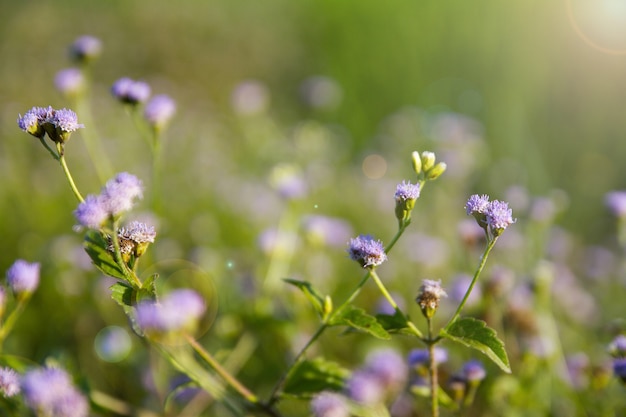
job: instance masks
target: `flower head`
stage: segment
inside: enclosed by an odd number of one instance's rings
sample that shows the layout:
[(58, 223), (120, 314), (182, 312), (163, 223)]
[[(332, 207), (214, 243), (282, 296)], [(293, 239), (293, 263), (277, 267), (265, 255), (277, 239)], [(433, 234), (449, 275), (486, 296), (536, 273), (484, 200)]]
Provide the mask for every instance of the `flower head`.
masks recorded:
[[(415, 349), (408, 353), (408, 361), (410, 368), (415, 369), (427, 369), (429, 361), (429, 353), (427, 349)], [(447, 351), (444, 349), (439, 347), (435, 347), (434, 352), (434, 360), (436, 364), (446, 363), (448, 356)]]
[(424, 316), (430, 319), (434, 314), (438, 308), (441, 297), (447, 297), (446, 293), (441, 286), (441, 280), (436, 281), (425, 279), (419, 291), (416, 301), (420, 307)]
[(485, 214), (489, 203), (489, 195), (483, 195), (473, 194), (468, 200), (465, 206), (466, 211), (468, 215), (473, 215), (473, 216)]
[(350, 413), (344, 397), (336, 393), (329, 391), (323, 391), (313, 397), (309, 406), (314, 417), (349, 417)]
[(415, 200), (419, 197), (420, 193), (420, 184), (412, 184), (406, 181), (401, 182), (403, 183), (398, 184), (396, 189), (395, 196), (396, 201), (402, 201), (404, 202), (408, 200)]
[(512, 210), (509, 208), (508, 203), (496, 200), (490, 202), (486, 211), (486, 220), (489, 227), (493, 234), (497, 236), (503, 232), (509, 225), (513, 224), (516, 220), (512, 218)]
[(150, 100), (147, 104), (144, 111), (144, 116), (147, 122), (156, 130), (161, 130), (169, 121), (173, 116), (176, 111), (176, 104), (174, 100), (166, 95), (157, 95)]
[(81, 226), (93, 229), (100, 229), (109, 216), (109, 213), (101, 197), (100, 196), (88, 195), (83, 202), (80, 203), (74, 213), (74, 215)]
[(465, 381), (467, 381), (470, 383), (476, 383), (482, 381), (486, 377), (486, 373), (485, 369), (483, 365), (480, 361), (476, 360), (470, 360), (464, 364), (461, 372)]
[(82, 71), (76, 68), (68, 68), (58, 72), (56, 75), (54, 80), (56, 88), (63, 94), (69, 96), (75, 96), (81, 93), (85, 87), (85, 79)]
[(626, 191), (611, 191), (605, 195), (605, 204), (612, 213), (617, 217), (622, 217), (626, 216)]
[(6, 367), (2, 367), (0, 370), (0, 394), (6, 398), (8, 398), (16, 395), (20, 392), (19, 377), (17, 373), (13, 369)]
[(402, 356), (392, 349), (383, 349), (374, 352), (368, 355), (364, 369), (371, 373), (379, 379), (383, 387), (390, 391), (394, 391), (404, 385), (407, 379), (408, 373), (408, 368), (407, 364)]
[(44, 128), (44, 124), (46, 121), (54, 111), (51, 107), (44, 108), (40, 107), (33, 107), (24, 114), (24, 116), (19, 115), (17, 122), (20, 129), (38, 138), (43, 138), (46, 132)]
[(618, 358), (622, 357), (626, 357), (626, 335), (617, 335), (609, 345), (608, 348), (609, 353), (614, 357)]
[(78, 38), (71, 44), (70, 49), (70, 54), (72, 58), (79, 62), (86, 62), (92, 60), (96, 58), (100, 55), (102, 48), (102, 42), (98, 38), (91, 36), (87, 35), (83, 35)]
[(371, 235), (361, 235), (356, 238), (351, 239), (347, 251), (351, 259), (357, 261), (362, 267), (367, 268), (375, 267), (383, 263), (387, 258), (382, 242), (379, 240), (375, 240)]
[(57, 368), (45, 368), (31, 370), (26, 373), (21, 380), (21, 387), (25, 402), (35, 412), (45, 410), (46, 416), (53, 417), (87, 417), (89, 410), (88, 403), (84, 396), (75, 388), (69, 376), (64, 370)]
[(622, 382), (626, 383), (626, 358), (616, 358), (613, 362), (613, 371), (614, 375), (622, 380)]
[(346, 384), (346, 392), (348, 397), (359, 403), (366, 405), (373, 405), (382, 401), (385, 394), (385, 388), (381, 380), (374, 374), (366, 370), (357, 370), (351, 375)]
[(134, 105), (147, 101), (151, 93), (151, 88), (146, 82), (133, 80), (127, 77), (119, 78), (112, 86), (111, 91), (114, 97), (124, 103)]
[(117, 175), (106, 183), (101, 193), (102, 202), (108, 213), (114, 216), (129, 210), (133, 207), (135, 198), (143, 199), (143, 183), (135, 176), (125, 172), (117, 174)]
[(120, 243), (120, 247), (123, 253), (132, 253), (138, 257), (143, 255), (147, 249), (149, 243), (153, 243), (156, 237), (156, 233), (153, 226), (149, 226), (143, 222), (133, 221), (128, 225), (119, 229), (118, 232), (118, 238)]
[(18, 297), (29, 294), (35, 291), (39, 284), (40, 276), (40, 263), (29, 263), (21, 259), (14, 262), (12, 266), (7, 270), (6, 275), (7, 282), (9, 287)]
[(146, 301), (139, 304), (136, 310), (138, 324), (145, 332), (164, 333), (177, 331), (194, 325), (202, 315), (206, 309), (205, 303), (201, 296), (193, 290), (187, 289), (180, 289), (171, 292), (159, 303), (152, 301)]

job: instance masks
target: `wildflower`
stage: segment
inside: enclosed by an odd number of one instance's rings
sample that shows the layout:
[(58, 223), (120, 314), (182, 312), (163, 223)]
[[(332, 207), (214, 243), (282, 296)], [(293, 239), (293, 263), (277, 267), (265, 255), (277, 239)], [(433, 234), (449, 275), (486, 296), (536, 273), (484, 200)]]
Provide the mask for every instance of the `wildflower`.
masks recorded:
[(382, 401), (385, 394), (385, 388), (381, 380), (374, 374), (366, 370), (357, 370), (351, 375), (346, 384), (346, 392), (349, 398), (359, 403), (367, 405), (373, 405)]
[(206, 307), (205, 303), (201, 296), (193, 290), (185, 289), (180, 289), (171, 292), (159, 303), (152, 301), (144, 301), (138, 305), (136, 311), (138, 324), (145, 332), (164, 333), (177, 331), (192, 327), (205, 311)]
[(166, 95), (157, 95), (148, 102), (144, 111), (144, 117), (148, 123), (152, 126), (155, 131), (161, 130), (169, 121), (173, 116), (176, 111), (176, 104), (173, 99)]
[(302, 226), (305, 232), (308, 241), (318, 244), (326, 244), (330, 246), (339, 246), (344, 245), (346, 240), (349, 239), (352, 232), (350, 225), (344, 220), (320, 215), (312, 215), (310, 216), (306, 216), (302, 221)]
[(621, 379), (622, 382), (626, 383), (626, 358), (616, 358), (613, 362), (613, 371), (614, 375)]
[(101, 193), (102, 204), (109, 214), (115, 216), (125, 211), (129, 210), (133, 207), (135, 198), (143, 198), (143, 183), (135, 176), (125, 172), (117, 174), (117, 175), (106, 183)]
[(501, 201), (495, 200), (490, 202), (486, 212), (486, 221), (493, 235), (498, 236), (511, 224), (515, 223), (516, 220), (512, 218), (512, 210), (509, 208), (507, 203)]
[(64, 108), (60, 110), (54, 110), (47, 120), (47, 122), (44, 126), (51, 140), (58, 143), (64, 143), (69, 140), (70, 134), (80, 128), (84, 128), (84, 124), (79, 124), (76, 113), (72, 110)]
[(486, 213), (487, 208), (489, 204), (489, 195), (481, 195), (473, 194), (468, 200), (465, 207), (467, 214), (476, 217), (477, 219)]
[(75, 388), (69, 376), (64, 370), (57, 368), (32, 369), (26, 373), (21, 380), (21, 387), (25, 402), (34, 412), (45, 412), (46, 417), (87, 417), (89, 410), (88, 403), (84, 396)]
[(437, 311), (441, 297), (447, 297), (446, 293), (441, 286), (441, 280), (436, 281), (425, 279), (420, 289), (416, 300), (424, 316), (429, 319), (433, 317), (434, 313)]
[(109, 216), (109, 214), (100, 196), (88, 195), (83, 202), (80, 203), (74, 213), (74, 215), (81, 226), (93, 229), (100, 229)]
[(118, 79), (112, 86), (111, 89), (113, 96), (122, 102), (127, 104), (134, 105), (147, 101), (151, 93), (150, 85), (142, 81), (136, 81), (126, 77)]
[(21, 259), (14, 262), (12, 266), (7, 270), (6, 275), (7, 282), (9, 287), (18, 298), (28, 295), (35, 291), (38, 286), (40, 278), (40, 263), (29, 263)]
[(8, 398), (16, 395), (20, 393), (19, 376), (12, 368), (4, 367), (0, 369), (0, 394), (6, 398)]
[(63, 94), (67, 96), (77, 96), (85, 89), (85, 79), (82, 72), (76, 68), (68, 68), (58, 72), (56, 75), (54, 80), (56, 88)]
[(612, 213), (617, 217), (626, 217), (626, 191), (613, 191), (605, 194), (605, 204)]
[(626, 357), (626, 335), (619, 335), (615, 337), (608, 347), (608, 350), (611, 355), (616, 358), (622, 358)]
[(481, 362), (477, 360), (470, 360), (464, 364), (461, 372), (465, 380), (469, 382), (470, 384), (479, 382), (483, 380), (486, 376), (486, 372)]
[(261, 113), (268, 108), (270, 100), (269, 92), (266, 86), (259, 82), (254, 80), (250, 80), (242, 82), (236, 86), (231, 95), (231, 103), (236, 113), (243, 115), (252, 115)]
[(383, 349), (370, 354), (367, 358), (364, 370), (378, 378), (384, 388), (389, 392), (395, 392), (403, 386), (407, 379), (408, 373), (408, 367), (403, 357), (391, 349)]
[(371, 235), (361, 235), (356, 238), (351, 239), (349, 243), (349, 247), (347, 250), (351, 259), (357, 261), (363, 268), (373, 268), (383, 263), (387, 259), (382, 242), (379, 240), (375, 240)]
[(270, 183), (278, 192), (283, 198), (290, 200), (303, 198), (308, 193), (308, 185), (299, 168), (293, 164), (279, 164), (273, 168), (269, 179)]
[(71, 44), (70, 49), (70, 54), (73, 59), (79, 62), (87, 62), (92, 60), (96, 58), (100, 55), (102, 48), (102, 42), (98, 38), (91, 36), (87, 35), (83, 35), (78, 38)]
[(350, 413), (345, 400), (341, 395), (330, 391), (323, 391), (313, 397), (310, 404), (311, 411), (314, 417), (349, 417)]
[(395, 206), (395, 214), (401, 225), (405, 222), (410, 219), (411, 212), (414, 207), (416, 199), (420, 196), (420, 184), (412, 184), (406, 181), (404, 181), (397, 185), (395, 196), (396, 205)]
[(129, 247), (126, 253), (134, 253), (134, 255), (138, 257), (145, 253), (149, 243), (153, 243), (156, 236), (156, 233), (153, 226), (149, 226), (143, 222), (133, 221), (128, 226), (120, 228), (118, 231), (118, 237), (121, 247)]
[(46, 132), (44, 128), (44, 124), (48, 118), (54, 111), (50, 105), (48, 108), (34, 107), (27, 111), (23, 116), (19, 115), (17, 122), (20, 129), (40, 139), (44, 137)]
[[(414, 349), (409, 353), (408, 358), (409, 367), (413, 369), (427, 369), (429, 361), (429, 353), (427, 349)], [(438, 347), (434, 347), (434, 361), (436, 365), (443, 363), (447, 361), (448, 357), (447, 351), (445, 349)]]

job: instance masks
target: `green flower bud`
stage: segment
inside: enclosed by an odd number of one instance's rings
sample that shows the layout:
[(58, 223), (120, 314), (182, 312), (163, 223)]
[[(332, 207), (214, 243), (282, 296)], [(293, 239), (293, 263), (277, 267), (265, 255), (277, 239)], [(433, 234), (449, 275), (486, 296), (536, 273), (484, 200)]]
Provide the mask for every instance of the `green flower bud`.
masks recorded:
[(415, 151), (413, 152), (412, 153), (412, 160), (413, 168), (417, 175), (419, 175), (422, 171), (422, 163), (421, 158), (419, 154), (419, 152)]
[(447, 167), (447, 164), (443, 162), (439, 162), (426, 173), (426, 178), (429, 180), (433, 180), (437, 178), (442, 175), (445, 171)]
[(328, 295), (325, 296), (323, 307), (323, 319), (325, 319), (332, 313), (333, 309), (333, 305), (331, 297)]
[(422, 168), (424, 172), (428, 172), (435, 164), (436, 158), (435, 154), (433, 152), (425, 151), (421, 153), (421, 156)]

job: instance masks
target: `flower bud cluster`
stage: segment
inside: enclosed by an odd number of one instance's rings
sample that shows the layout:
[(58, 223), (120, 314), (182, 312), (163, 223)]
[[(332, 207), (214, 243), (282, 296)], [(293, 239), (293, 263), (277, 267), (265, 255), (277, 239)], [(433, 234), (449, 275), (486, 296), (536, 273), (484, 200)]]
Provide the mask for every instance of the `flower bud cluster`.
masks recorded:
[(379, 240), (375, 240), (371, 235), (361, 235), (356, 238), (351, 239), (347, 251), (351, 259), (357, 261), (363, 268), (375, 268), (384, 262), (387, 258), (382, 242)]
[(63, 144), (69, 140), (71, 133), (80, 128), (84, 128), (84, 125), (78, 123), (77, 116), (75, 112), (69, 109), (64, 108), (60, 110), (56, 110), (49, 106), (48, 108), (40, 107), (34, 107), (27, 111), (24, 116), (20, 115), (17, 120), (18, 126), (24, 131), (40, 139), (44, 138), (47, 133), (52, 142)]
[(436, 163), (436, 157), (435, 153), (428, 151), (423, 151), (421, 154), (415, 150), (412, 154), (413, 169), (419, 177), (428, 180), (432, 180), (436, 179), (444, 173), (447, 168), (446, 163), (442, 162)]
[(468, 200), (465, 206), (466, 211), (468, 215), (472, 215), (476, 220), (480, 227), (484, 229), (486, 233), (491, 233), (491, 237), (497, 237), (510, 225), (516, 222), (512, 217), (512, 212), (507, 203), (497, 200), (490, 201), (489, 196), (474, 194)]

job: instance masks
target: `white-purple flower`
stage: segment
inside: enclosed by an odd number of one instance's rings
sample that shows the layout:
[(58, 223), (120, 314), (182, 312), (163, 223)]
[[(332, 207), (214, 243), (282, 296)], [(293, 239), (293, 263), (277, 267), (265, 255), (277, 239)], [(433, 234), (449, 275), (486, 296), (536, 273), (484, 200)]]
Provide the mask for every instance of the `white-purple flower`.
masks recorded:
[(395, 196), (396, 201), (405, 202), (411, 200), (415, 200), (419, 197), (420, 193), (420, 188), (419, 184), (412, 184), (407, 181), (402, 181), (402, 183), (398, 184), (396, 189)]
[(388, 390), (394, 391), (402, 386), (406, 382), (408, 375), (408, 367), (404, 358), (393, 349), (381, 349), (368, 355), (364, 369), (378, 378), (383, 386)]
[(151, 93), (151, 88), (146, 82), (140, 81), (136, 81), (127, 77), (119, 78), (112, 86), (111, 89), (113, 96), (124, 103), (135, 105), (147, 101)]
[(70, 47), (70, 55), (78, 61), (84, 61), (96, 58), (100, 55), (102, 48), (102, 42), (98, 38), (88, 35), (83, 35), (78, 38), (74, 41)]
[(84, 125), (79, 123), (75, 112), (69, 109), (64, 108), (59, 110), (55, 110), (52, 115), (46, 121), (52, 124), (63, 133), (70, 133), (75, 131), (80, 128), (84, 128)]
[(107, 212), (114, 216), (131, 209), (134, 204), (134, 200), (143, 198), (143, 183), (135, 176), (125, 172), (117, 174), (117, 175), (106, 183), (100, 195), (104, 206)]
[(13, 263), (11, 267), (6, 272), (6, 277), (9, 288), (18, 296), (25, 294), (29, 294), (35, 291), (39, 284), (40, 276), (40, 263), (30, 263), (24, 260), (19, 259)]
[(109, 213), (101, 197), (93, 195), (88, 195), (83, 202), (80, 203), (74, 213), (74, 215), (80, 225), (92, 229), (100, 229), (109, 216)]
[(20, 389), (19, 376), (16, 371), (10, 368), (6, 367), (0, 367), (0, 394), (6, 398), (12, 397), (20, 393)]
[(162, 94), (154, 97), (148, 102), (144, 110), (144, 116), (147, 122), (155, 129), (160, 129), (165, 125), (166, 125), (176, 112), (176, 104), (174, 100), (167, 95)]
[(512, 218), (512, 210), (509, 208), (508, 203), (497, 200), (490, 202), (486, 211), (486, 220), (489, 227), (493, 233), (500, 233), (517, 220)]
[(118, 235), (120, 238), (130, 240), (136, 243), (153, 243), (156, 237), (156, 233), (154, 227), (138, 221), (133, 221), (126, 226), (119, 229), (118, 231)]
[(481, 381), (486, 377), (486, 372), (483, 365), (480, 361), (476, 360), (470, 360), (464, 364), (461, 372), (463, 376), (464, 380), (473, 383)]
[(17, 121), (18, 125), (21, 130), (39, 138), (43, 138), (46, 132), (44, 128), (44, 124), (53, 113), (54, 109), (50, 106), (46, 108), (40, 107), (33, 107), (26, 112), (23, 116), (19, 115)]
[(58, 72), (55, 77), (54, 82), (57, 89), (63, 94), (71, 96), (79, 94), (85, 87), (85, 78), (81, 70), (74, 68), (68, 68)]
[[(424, 367), (428, 366), (429, 360), (429, 353), (427, 349), (415, 349), (409, 352), (408, 359), (409, 366), (412, 368), (419, 367)], [(447, 351), (443, 348), (435, 347), (434, 352), (434, 360), (437, 365), (443, 363), (447, 361), (448, 357)]]
[(188, 289), (181, 289), (173, 291), (167, 295), (159, 302), (149, 301), (145, 301), (139, 304), (136, 310), (137, 322), (144, 331), (160, 333), (173, 332), (184, 329), (197, 322), (199, 318), (203, 315), (206, 309), (206, 305), (202, 297), (195, 291)]
[(379, 240), (375, 240), (371, 235), (361, 235), (356, 238), (351, 239), (347, 251), (351, 259), (357, 261), (363, 268), (369, 268), (377, 266), (383, 263), (387, 258), (382, 242)]
[(366, 370), (356, 370), (351, 376), (346, 383), (346, 393), (348, 397), (357, 402), (366, 405), (373, 405), (382, 401), (385, 394), (385, 388), (381, 380), (374, 374)]
[(350, 417), (350, 412), (344, 397), (334, 392), (328, 391), (323, 391), (313, 397), (310, 404), (311, 411), (314, 417)]
[(447, 297), (447, 294), (442, 287), (440, 279), (436, 281), (434, 280), (424, 279), (422, 285), (419, 290), (418, 296), (416, 297), (416, 301), (425, 316), (430, 319), (438, 309), (440, 300), (443, 297)]
[(611, 191), (605, 195), (605, 204), (610, 211), (617, 217), (622, 217), (626, 216), (626, 191)]
[(89, 406), (86, 399), (74, 386), (69, 375), (64, 370), (57, 368), (30, 369), (21, 379), (21, 388), (26, 405), (35, 412), (45, 412), (46, 417), (86, 417), (89, 412)]
[(473, 194), (468, 200), (465, 206), (466, 211), (468, 215), (476, 215), (485, 214), (489, 203), (489, 195), (483, 195)]

